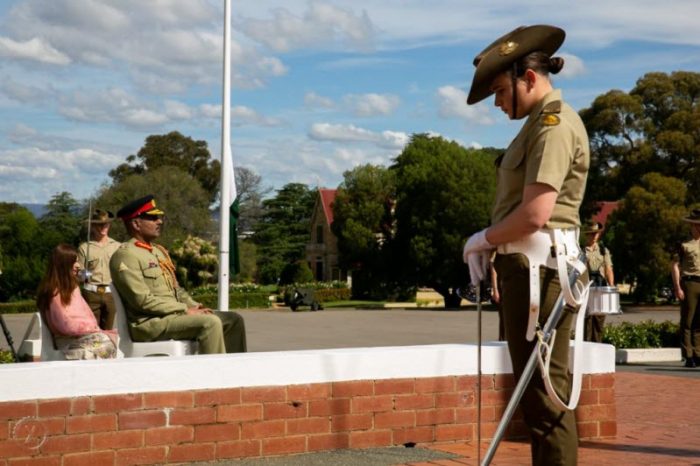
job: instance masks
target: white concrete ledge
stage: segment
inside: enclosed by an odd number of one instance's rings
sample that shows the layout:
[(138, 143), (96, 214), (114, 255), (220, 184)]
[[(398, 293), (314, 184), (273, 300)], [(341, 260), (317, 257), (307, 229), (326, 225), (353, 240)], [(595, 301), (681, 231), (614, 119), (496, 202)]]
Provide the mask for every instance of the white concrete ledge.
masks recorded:
[(623, 364), (645, 363), (682, 361), (682, 357), (680, 348), (647, 348), (645, 349), (620, 349), (616, 351), (616, 362)]
[[(0, 402), (99, 395), (259, 386), (274, 386), (356, 380), (365, 380), (473, 375), (477, 374), (476, 345), (445, 344), (437, 345), (392, 347), (354, 348), (175, 357), (137, 358), (90, 361), (66, 361), (10, 364), (0, 365)], [(582, 372), (586, 374), (615, 372), (615, 351), (611, 345), (585, 343)], [(482, 374), (499, 374), (512, 372), (509, 356), (504, 342), (486, 342), (482, 348)]]

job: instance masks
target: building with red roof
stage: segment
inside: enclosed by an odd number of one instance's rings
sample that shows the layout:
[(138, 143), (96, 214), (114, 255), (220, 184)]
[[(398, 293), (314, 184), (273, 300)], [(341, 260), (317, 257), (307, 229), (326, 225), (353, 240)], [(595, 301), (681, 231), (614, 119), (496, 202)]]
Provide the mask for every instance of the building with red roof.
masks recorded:
[(347, 272), (340, 268), (338, 262), (339, 257), (337, 239), (330, 228), (333, 222), (333, 203), (337, 193), (337, 189), (318, 188), (318, 195), (311, 219), (311, 230), (310, 241), (306, 246), (306, 258), (313, 273), (316, 281), (347, 280)]

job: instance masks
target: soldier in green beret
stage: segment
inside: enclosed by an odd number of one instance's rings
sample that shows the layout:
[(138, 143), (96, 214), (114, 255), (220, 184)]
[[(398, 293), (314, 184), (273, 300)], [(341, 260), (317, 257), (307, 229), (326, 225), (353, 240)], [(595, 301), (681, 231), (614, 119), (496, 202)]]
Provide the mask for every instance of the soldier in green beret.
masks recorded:
[(113, 281), (125, 305), (132, 340), (139, 342), (174, 339), (179, 340), (197, 340), (200, 354), (246, 352), (246, 336), (243, 318), (238, 313), (214, 311), (193, 300), (177, 282), (174, 265), (166, 249), (153, 241), (160, 236), (164, 212), (157, 208), (153, 196), (149, 195), (125, 205), (116, 215), (123, 220), (131, 239), (121, 245), (111, 258), (110, 267)]
[(685, 363), (685, 367), (694, 368), (700, 365), (700, 209), (695, 209), (684, 220), (690, 224), (692, 239), (681, 244), (672, 264), (672, 277), (676, 296), (680, 301), (681, 310), (680, 319), (681, 347)]
[[(548, 257), (550, 235), (560, 235), (570, 256), (578, 255), (579, 209), (584, 193), (590, 159), (588, 136), (584, 126), (576, 111), (564, 102), (561, 91), (553, 88), (550, 76), (562, 70), (564, 59), (553, 56), (564, 41), (565, 31), (554, 26), (538, 25), (518, 28), (496, 40), (474, 58), (475, 71), (467, 103), (475, 104), (495, 93), (495, 104), (512, 120), (524, 119), (523, 126), (504, 154), (497, 158), (497, 191), (491, 217), (491, 226), (472, 235), (464, 246), (463, 257), (468, 264), (472, 282), (477, 284), (487, 275), (490, 254), (496, 249), (494, 264), (499, 278), (505, 332), (515, 377), (519, 379), (535, 346), (531, 333), (544, 325), (560, 292), (561, 271), (532, 262), (528, 247), (545, 244), (537, 250), (543, 261)], [(537, 465), (576, 465), (578, 437), (574, 411), (559, 409), (548, 397), (542, 377), (534, 376), (524, 392), (520, 405), (531, 436), (532, 462)], [(566, 335), (554, 341), (549, 375), (559, 399), (567, 399), (571, 382), (568, 370), (569, 336), (576, 309), (568, 307), (557, 327), (557, 335)], [(539, 315), (531, 311), (539, 308)]]

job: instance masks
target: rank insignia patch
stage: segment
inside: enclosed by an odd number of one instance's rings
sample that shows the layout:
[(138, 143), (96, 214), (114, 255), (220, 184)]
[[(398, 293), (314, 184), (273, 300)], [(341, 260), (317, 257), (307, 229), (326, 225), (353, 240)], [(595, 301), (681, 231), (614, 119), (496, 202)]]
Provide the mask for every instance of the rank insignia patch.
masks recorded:
[(560, 123), (560, 119), (557, 115), (553, 114), (544, 114), (542, 118), (542, 124), (545, 126), (555, 126), (559, 124)]

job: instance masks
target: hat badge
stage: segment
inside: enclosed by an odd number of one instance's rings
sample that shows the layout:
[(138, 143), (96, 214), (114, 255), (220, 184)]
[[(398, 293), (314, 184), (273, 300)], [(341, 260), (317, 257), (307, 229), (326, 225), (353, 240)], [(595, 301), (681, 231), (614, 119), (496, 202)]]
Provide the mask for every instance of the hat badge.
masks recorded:
[(502, 56), (506, 56), (512, 53), (517, 49), (519, 45), (517, 42), (511, 41), (506, 41), (499, 46), (499, 55)]

